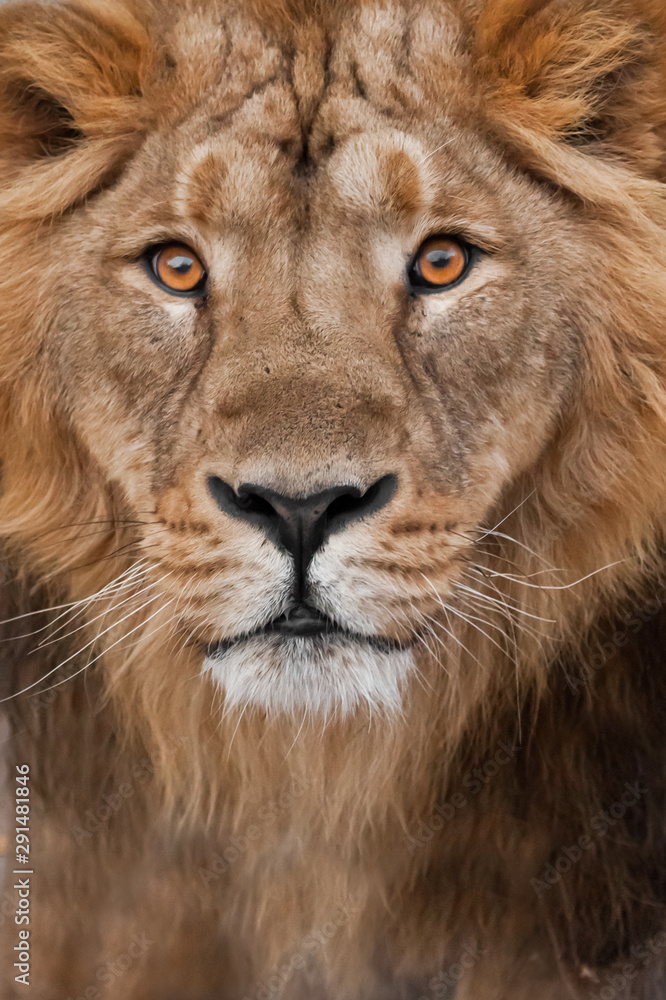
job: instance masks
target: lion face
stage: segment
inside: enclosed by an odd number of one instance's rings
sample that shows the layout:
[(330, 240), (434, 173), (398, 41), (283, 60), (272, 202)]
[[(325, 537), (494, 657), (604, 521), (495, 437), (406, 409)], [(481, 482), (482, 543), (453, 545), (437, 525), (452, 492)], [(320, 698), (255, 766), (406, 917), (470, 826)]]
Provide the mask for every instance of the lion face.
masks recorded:
[[(286, 57), (248, 25), (235, 31), (260, 48), (264, 58), (241, 92), (208, 93), (204, 104), (153, 132), (114, 186), (71, 216), (50, 253), (61, 262), (55, 284), (56, 314), (47, 349), (49, 370), (76, 433), (110, 482), (118, 483), (135, 519), (146, 521), (142, 557), (199, 649), (201, 665), (222, 686), (230, 704), (346, 713), (361, 704), (395, 710), (431, 623), (442, 621), (475, 531), (548, 442), (574, 376), (578, 340), (574, 319), (585, 250), (581, 237), (571, 253), (566, 212), (546, 188), (519, 174), (430, 87), (428, 73), (413, 76), (414, 96), (386, 110), (359, 83), (382, 65), (375, 50), (363, 53), (377, 28), (360, 18), (365, 35), (338, 38), (317, 108), (311, 113), (285, 69)], [(193, 294), (175, 294), (150, 267), (156, 253), (175, 245), (206, 269)], [(461, 274), (443, 286), (418, 283), (418, 257), (439, 236), (462, 252)], [(374, 87), (387, 87), (397, 68), (388, 57), (385, 75)]]
[[(639, 116), (628, 126), (629, 91), (585, 78), (572, 88), (571, 32), (540, 14), (525, 22), (523, 39), (495, 26), (491, 8), (446, 4), (337, 9), (319, 23), (306, 3), (299, 24), (270, 25), (271, 13), (239, 13), (219, 2), (182, 19), (174, 11), (147, 31), (126, 7), (38, 8), (41, 21), (32, 25), (27, 7), (5, 7), (0, 133), (10, 183), (0, 207), (14, 222), (8, 245), (23, 241), (17, 276), (2, 280), (20, 293), (4, 320), (3, 372), (30, 374), (33, 396), (78, 450), (77, 469), (89, 462), (140, 537), (137, 565), (182, 628), (201, 670), (220, 684), (229, 705), (345, 714), (359, 706), (396, 711), (421, 657), (436, 662), (453, 637), (450, 619), (472, 625), (460, 606), (461, 578), (476, 542), (524, 502), (524, 517), (574, 525), (551, 565), (589, 575), (639, 537), (629, 520), (610, 522), (620, 508), (648, 520), (661, 488), (634, 490), (650, 463), (628, 443), (649, 393), (656, 348), (644, 335), (655, 307), (643, 304), (638, 286), (650, 282), (649, 302), (661, 295), (644, 265), (640, 228), (652, 225), (636, 204), (658, 205), (650, 177), (662, 169), (655, 122)], [(607, 31), (607, 61), (579, 58), (576, 73), (613, 72), (624, 56), (612, 24), (581, 11), (579, 46), (595, 47)], [(40, 478), (35, 450), (5, 460), (6, 506), (20, 504), (27, 463)], [(608, 519), (593, 548), (578, 513), (595, 505)], [(541, 38), (562, 29), (562, 44), (545, 59)], [(76, 36), (82, 41), (67, 63), (61, 54)], [(610, 465), (595, 458), (613, 449), (623, 457)], [(49, 226), (39, 226), (46, 198), (52, 206)], [(525, 553), (540, 543), (532, 536), (516, 543)], [(20, 84), (29, 71), (36, 76), (34, 92)], [(579, 149), (602, 136), (601, 152)]]

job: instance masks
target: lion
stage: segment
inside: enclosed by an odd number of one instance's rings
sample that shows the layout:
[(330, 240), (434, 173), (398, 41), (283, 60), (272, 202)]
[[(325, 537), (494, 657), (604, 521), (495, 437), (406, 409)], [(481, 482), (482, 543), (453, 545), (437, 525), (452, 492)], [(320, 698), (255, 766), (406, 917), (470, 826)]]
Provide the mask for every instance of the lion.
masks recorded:
[(3, 996), (69, 1000), (471, 1000), (658, 999), (666, 989), (666, 718), (664, 533), (666, 509), (666, 14), (659, 0), (12, 0), (0, 8), (0, 505), (3, 710), (7, 719), (9, 845), (2, 899)]

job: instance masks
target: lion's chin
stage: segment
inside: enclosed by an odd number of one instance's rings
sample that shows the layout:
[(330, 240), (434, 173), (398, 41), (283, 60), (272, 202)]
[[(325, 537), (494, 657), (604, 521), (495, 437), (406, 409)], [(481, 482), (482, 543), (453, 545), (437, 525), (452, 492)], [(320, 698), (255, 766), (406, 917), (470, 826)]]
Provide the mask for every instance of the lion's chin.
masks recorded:
[(225, 648), (208, 653), (203, 666), (224, 692), (228, 708), (243, 708), (250, 705), (275, 713), (347, 716), (364, 707), (387, 714), (400, 712), (405, 681), (413, 666), (413, 654), (410, 648), (386, 649), (364, 640), (337, 636), (300, 636), (262, 635), (240, 640)]

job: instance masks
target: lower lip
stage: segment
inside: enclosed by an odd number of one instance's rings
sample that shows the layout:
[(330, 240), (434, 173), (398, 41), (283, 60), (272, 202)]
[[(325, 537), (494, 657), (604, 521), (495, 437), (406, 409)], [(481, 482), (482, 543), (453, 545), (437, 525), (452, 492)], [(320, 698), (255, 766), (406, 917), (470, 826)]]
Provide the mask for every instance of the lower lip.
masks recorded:
[(361, 646), (368, 645), (384, 652), (397, 652), (411, 648), (414, 644), (415, 640), (400, 641), (376, 636), (369, 636), (348, 632), (338, 628), (327, 629), (313, 626), (305, 627), (301, 630), (266, 629), (213, 643), (207, 648), (207, 655), (212, 657), (226, 653), (235, 646), (259, 639), (269, 640), (274, 637), (283, 642), (298, 639), (314, 642), (323, 642), (332, 643), (343, 641)]

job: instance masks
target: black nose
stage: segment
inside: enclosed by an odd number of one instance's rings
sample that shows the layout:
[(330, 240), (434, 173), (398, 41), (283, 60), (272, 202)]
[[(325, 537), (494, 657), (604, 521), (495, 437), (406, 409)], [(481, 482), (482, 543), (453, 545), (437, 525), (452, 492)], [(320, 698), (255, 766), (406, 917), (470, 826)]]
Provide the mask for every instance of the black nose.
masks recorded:
[(397, 476), (386, 475), (363, 493), (353, 486), (339, 486), (301, 499), (285, 496), (265, 487), (247, 484), (240, 486), (237, 492), (219, 477), (210, 476), (208, 480), (209, 489), (219, 508), (225, 513), (259, 527), (274, 541), (281, 545), (293, 555), (298, 571), (303, 575), (312, 557), (330, 535), (354, 522), (377, 512), (391, 500), (397, 488)]

